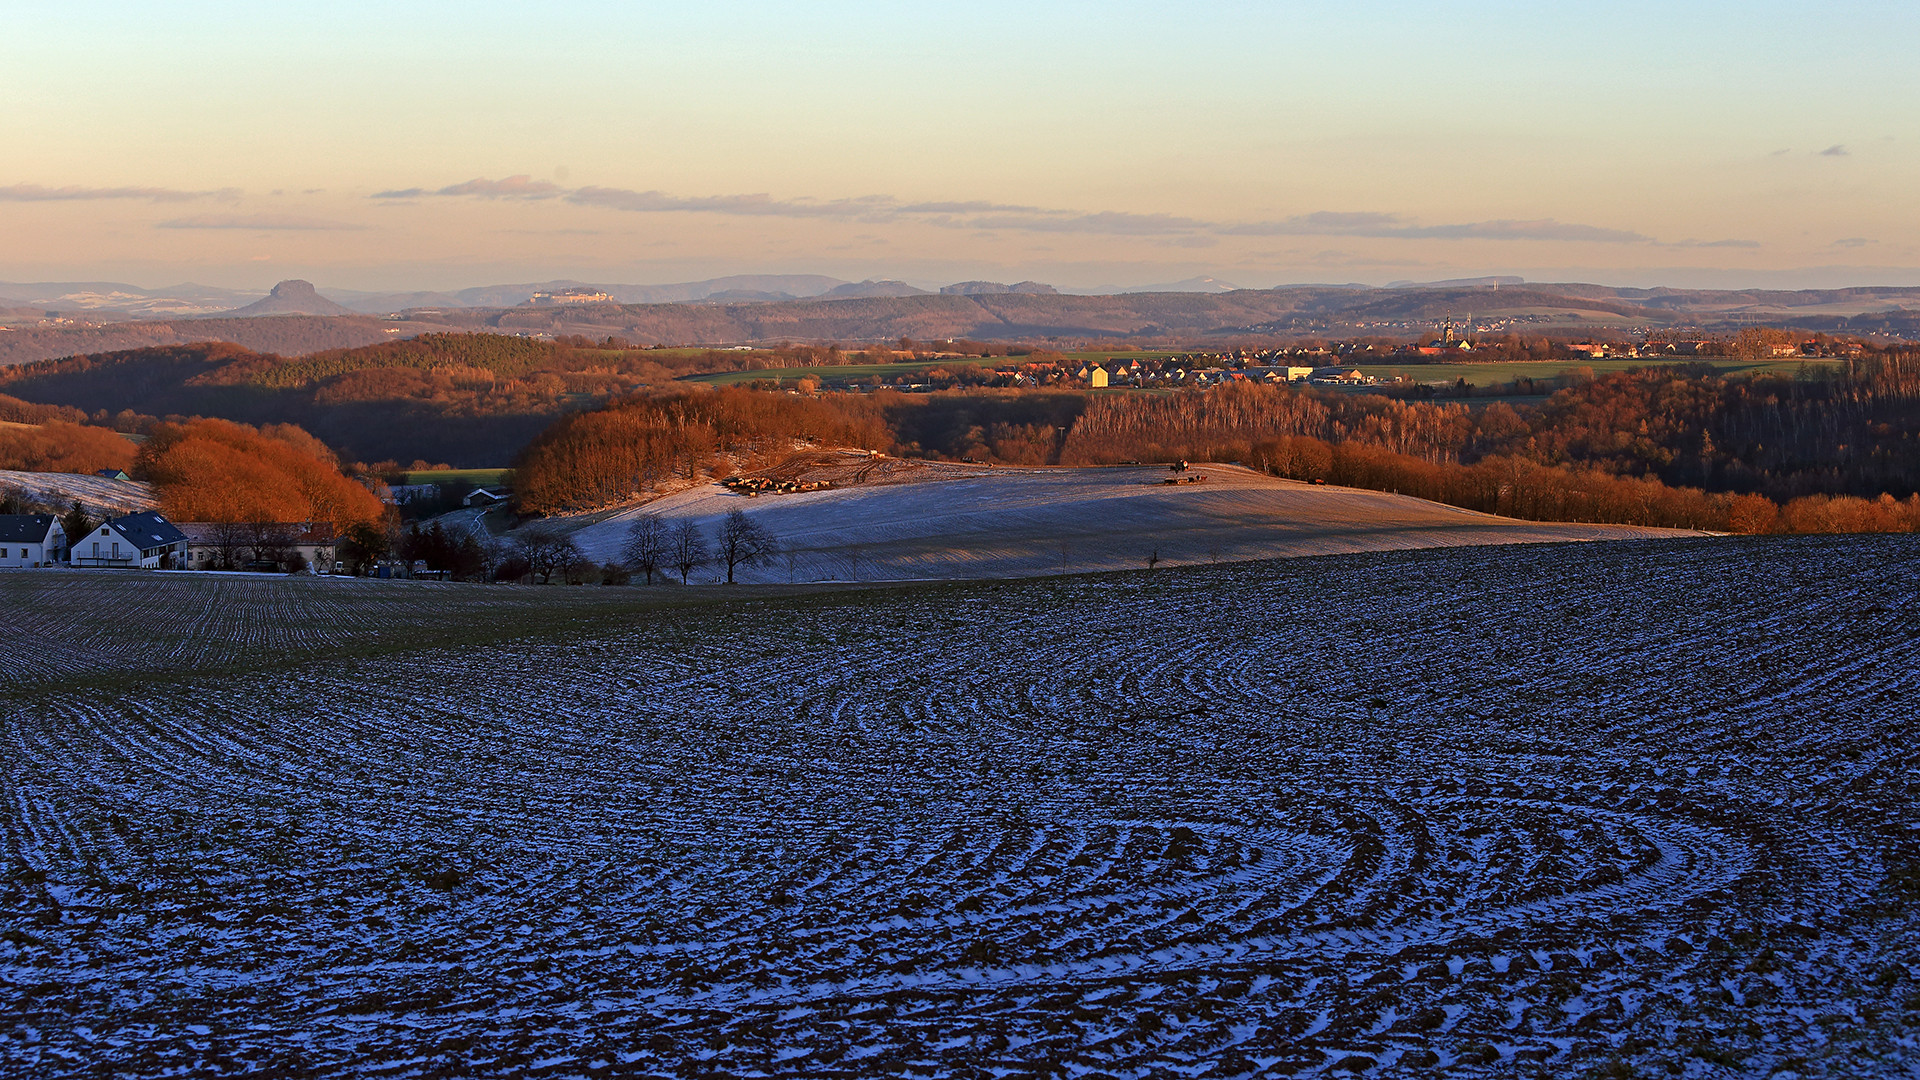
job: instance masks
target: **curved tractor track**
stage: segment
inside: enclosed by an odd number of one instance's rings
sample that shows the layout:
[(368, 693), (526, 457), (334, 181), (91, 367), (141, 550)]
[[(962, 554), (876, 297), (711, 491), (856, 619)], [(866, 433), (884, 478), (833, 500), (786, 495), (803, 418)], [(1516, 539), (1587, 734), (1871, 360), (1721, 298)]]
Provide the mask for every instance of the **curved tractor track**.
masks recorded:
[[(287, 642), (298, 654), (275, 670), (99, 688), (73, 683), (103, 656), (153, 656), (107, 639), (40, 685), (24, 645), (0, 638), (0, 1075), (699, 1076), (1911, 1076), (1920, 1020), (1920, 856), (1914, 716), (1920, 577), (1911, 540), (1851, 539), (1448, 550), (1162, 573), (763, 600), (548, 621), (540, 635), (335, 660), (308, 657), (312, 633), (400, 624), (364, 592), (235, 595), (240, 628), (177, 645), (189, 667)], [(512, 613), (580, 594), (511, 591)], [(60, 593), (79, 622), (92, 617), (82, 588)]]

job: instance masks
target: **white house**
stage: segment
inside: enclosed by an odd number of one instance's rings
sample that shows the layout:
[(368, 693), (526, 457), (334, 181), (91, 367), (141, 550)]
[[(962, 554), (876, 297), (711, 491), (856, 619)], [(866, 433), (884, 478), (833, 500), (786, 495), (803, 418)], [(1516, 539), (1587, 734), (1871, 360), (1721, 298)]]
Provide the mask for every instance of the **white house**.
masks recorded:
[(40, 567), (54, 565), (65, 561), (67, 544), (64, 529), (59, 518), (50, 514), (0, 515), (0, 568)]
[(175, 564), (186, 569), (280, 571), (296, 566), (309, 566), (320, 574), (333, 571), (337, 541), (332, 523), (325, 522), (273, 523), (202, 523), (174, 523), (185, 539), (184, 555)]
[(144, 511), (107, 520), (87, 536), (71, 543), (70, 563), (77, 567), (135, 568), (156, 569), (177, 567), (184, 562), (187, 537), (177, 528), (155, 511)]

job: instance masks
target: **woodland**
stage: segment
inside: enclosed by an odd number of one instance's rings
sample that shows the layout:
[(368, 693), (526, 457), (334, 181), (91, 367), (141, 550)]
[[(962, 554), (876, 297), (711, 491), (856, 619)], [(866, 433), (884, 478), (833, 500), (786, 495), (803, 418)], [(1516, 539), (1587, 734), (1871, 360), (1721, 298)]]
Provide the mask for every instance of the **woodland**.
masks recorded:
[(1870, 360), (1835, 378), (1723, 377), (1707, 369), (1654, 368), (1616, 374), (1561, 391), (1539, 405), (1436, 403), (1253, 384), (1165, 394), (988, 391), (929, 395), (833, 395), (815, 398), (742, 389), (638, 394), (560, 420), (529, 445), (516, 462), (519, 498), (528, 511), (550, 514), (610, 505), (701, 474), (718, 476), (785, 457), (797, 445), (856, 445), (896, 453), (1006, 464), (1090, 465), (1175, 460), (1239, 461), (1293, 479), (1401, 492), (1487, 512), (1544, 520), (1597, 521), (1741, 531), (1910, 531), (1920, 525), (1920, 360), (1892, 356)]
[(551, 341), (495, 334), (431, 334), (289, 358), (222, 342), (170, 345), (34, 362), (0, 369), (0, 419), (36, 423), (53, 416), (139, 433), (163, 420), (209, 415), (251, 424), (296, 424), (318, 436), (347, 460), (444, 463), (483, 468), (502, 463), (559, 416), (642, 388), (669, 384), (682, 375), (762, 368), (797, 368), (843, 363), (846, 358), (838, 348), (801, 346), (752, 351), (638, 348), (615, 336), (597, 341), (575, 336)]
[[(754, 351), (638, 348), (620, 338), (539, 340), (498, 335), (437, 334), (288, 358), (214, 342), (39, 362), (0, 372), (1, 467), (61, 471), (157, 466), (150, 449), (198, 418), (217, 418), (268, 432), (300, 430), (311, 454), (369, 479), (439, 464), (517, 467), (518, 504), (525, 513), (550, 514), (607, 506), (686, 482), (761, 467), (808, 445), (862, 447), (896, 455), (1015, 465), (1091, 465), (1180, 459), (1238, 461), (1293, 479), (1391, 490), (1511, 516), (1755, 530), (1911, 529), (1920, 513), (1920, 354), (1890, 350), (1794, 375), (1723, 375), (1704, 365), (1663, 365), (1573, 381), (1542, 399), (1445, 401), (1248, 384), (1146, 394), (976, 388), (932, 393), (806, 394), (675, 382), (687, 374), (886, 361), (896, 351), (876, 346), (857, 356), (810, 345)], [(149, 449), (130, 457), (132, 445), (110, 431), (149, 438)]]

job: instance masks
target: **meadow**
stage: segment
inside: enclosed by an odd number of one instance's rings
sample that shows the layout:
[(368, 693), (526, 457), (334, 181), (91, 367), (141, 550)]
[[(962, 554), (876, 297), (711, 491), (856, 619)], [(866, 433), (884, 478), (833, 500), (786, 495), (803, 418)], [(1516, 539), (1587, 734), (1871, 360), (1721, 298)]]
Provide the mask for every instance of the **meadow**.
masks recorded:
[(463, 487), (469, 486), (489, 488), (507, 483), (513, 470), (504, 468), (474, 468), (463, 469), (410, 470), (405, 475), (405, 483), (410, 485), (441, 484)]
[(1912, 656), (1920, 635), (1920, 552), (1906, 536), (1657, 541), (1392, 552), (1074, 577), (852, 590), (526, 588), (67, 573), (0, 575), (0, 604), (34, 616), (0, 633), (0, 1074), (30, 1076), (1489, 1076), (1891, 1077), (1912, 1075), (1920, 1015), (1920, 850)]

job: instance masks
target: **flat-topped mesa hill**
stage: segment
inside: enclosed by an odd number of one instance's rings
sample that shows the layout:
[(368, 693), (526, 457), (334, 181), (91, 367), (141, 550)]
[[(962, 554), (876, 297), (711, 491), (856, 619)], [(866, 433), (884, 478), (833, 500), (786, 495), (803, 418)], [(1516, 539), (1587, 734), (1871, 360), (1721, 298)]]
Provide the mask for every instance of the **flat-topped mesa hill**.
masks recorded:
[(290, 279), (278, 283), (267, 296), (256, 302), (221, 314), (233, 318), (281, 315), (354, 316), (359, 313), (319, 295), (312, 283), (302, 280)]

